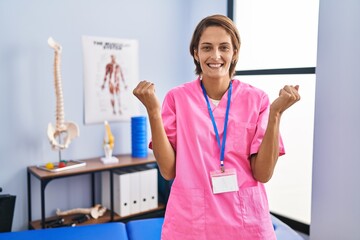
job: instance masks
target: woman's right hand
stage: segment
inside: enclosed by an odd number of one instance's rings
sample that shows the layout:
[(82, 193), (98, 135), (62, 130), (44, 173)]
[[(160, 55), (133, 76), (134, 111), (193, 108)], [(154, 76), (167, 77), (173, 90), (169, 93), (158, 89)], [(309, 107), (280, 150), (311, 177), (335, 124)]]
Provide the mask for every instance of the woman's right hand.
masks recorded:
[(153, 112), (158, 112), (161, 110), (160, 103), (158, 99), (155, 94), (155, 87), (154, 83), (150, 82), (144, 80), (139, 83), (133, 91), (133, 94), (140, 100), (147, 110), (149, 114)]

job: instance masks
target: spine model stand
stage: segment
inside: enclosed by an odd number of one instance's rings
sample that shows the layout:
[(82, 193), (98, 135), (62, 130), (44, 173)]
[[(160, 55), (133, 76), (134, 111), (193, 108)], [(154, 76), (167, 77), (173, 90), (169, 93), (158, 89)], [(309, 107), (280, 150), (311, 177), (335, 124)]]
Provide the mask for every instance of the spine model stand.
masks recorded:
[(56, 99), (56, 125), (55, 129), (51, 123), (48, 124), (47, 134), (51, 145), (53, 150), (58, 150), (60, 151), (64, 149), (68, 148), (69, 144), (70, 144), (71, 140), (78, 136), (79, 136), (79, 129), (77, 124), (73, 122), (65, 122), (64, 118), (64, 104), (62, 88), (61, 79), (60, 65), (61, 61), (61, 55), (62, 47), (57, 43), (50, 37), (48, 41), (49, 46), (54, 49), (55, 53), (54, 64), (54, 80)]

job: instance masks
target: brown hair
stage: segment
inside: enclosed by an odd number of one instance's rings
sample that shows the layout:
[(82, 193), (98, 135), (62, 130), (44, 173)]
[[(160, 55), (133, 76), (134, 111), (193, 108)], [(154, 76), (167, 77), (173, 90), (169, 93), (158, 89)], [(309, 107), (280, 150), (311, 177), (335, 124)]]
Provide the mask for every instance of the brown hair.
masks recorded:
[(194, 56), (194, 51), (198, 48), (200, 39), (204, 30), (208, 27), (213, 26), (217, 26), (221, 27), (230, 35), (232, 42), (233, 47), (235, 51), (235, 57), (230, 66), (229, 72), (230, 78), (235, 74), (235, 67), (238, 60), (238, 55), (240, 47), (241, 42), (240, 41), (240, 36), (238, 31), (233, 21), (229, 18), (223, 15), (213, 15), (207, 17), (200, 21), (194, 31), (190, 45), (190, 52), (193, 58), (196, 67), (195, 72), (199, 76), (202, 72), (200, 64), (196, 60)]

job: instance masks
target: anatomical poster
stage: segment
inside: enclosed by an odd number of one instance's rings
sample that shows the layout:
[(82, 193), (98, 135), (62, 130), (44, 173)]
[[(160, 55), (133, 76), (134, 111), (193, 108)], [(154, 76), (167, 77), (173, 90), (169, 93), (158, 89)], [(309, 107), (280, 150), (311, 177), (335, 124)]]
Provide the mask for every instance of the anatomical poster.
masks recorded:
[(84, 90), (84, 112), (85, 124), (102, 123), (106, 120), (109, 121), (129, 121), (132, 116), (139, 114), (139, 103), (132, 93), (132, 91), (136, 86), (139, 81), (138, 64), (138, 41), (131, 39), (123, 39), (83, 36), (82, 39), (83, 48)]

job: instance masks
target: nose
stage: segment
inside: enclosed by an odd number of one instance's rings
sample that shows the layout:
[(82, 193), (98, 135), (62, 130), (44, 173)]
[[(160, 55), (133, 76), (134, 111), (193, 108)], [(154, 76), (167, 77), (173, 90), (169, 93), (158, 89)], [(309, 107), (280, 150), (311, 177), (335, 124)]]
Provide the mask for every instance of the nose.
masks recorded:
[(213, 58), (215, 59), (219, 59), (221, 55), (219, 50), (217, 49), (215, 49), (213, 53)]

